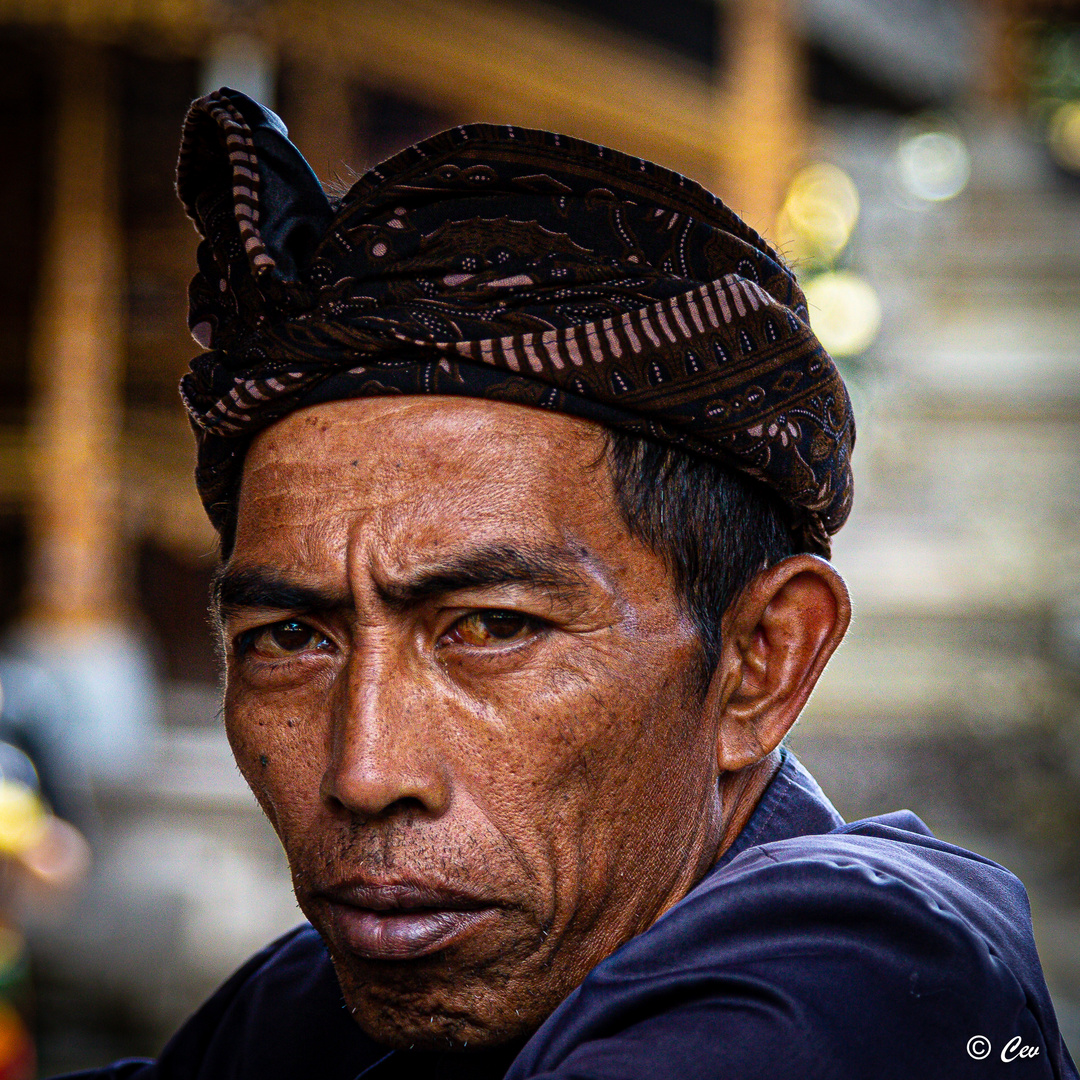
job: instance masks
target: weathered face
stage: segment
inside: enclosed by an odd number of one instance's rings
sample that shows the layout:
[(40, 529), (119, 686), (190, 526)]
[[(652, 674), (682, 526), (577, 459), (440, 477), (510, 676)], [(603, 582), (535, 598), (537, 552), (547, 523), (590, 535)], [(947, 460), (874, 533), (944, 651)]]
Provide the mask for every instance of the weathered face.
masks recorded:
[(346, 999), (364, 1030), (391, 1045), (493, 1045), (531, 1032), (594, 965), (680, 899), (716, 857), (721, 829), (714, 730), (704, 718), (696, 635), (660, 558), (629, 534), (620, 519), (595, 425), (525, 407), (450, 398), (381, 398), (328, 403), (293, 414), (260, 435), (246, 457), (235, 547), (221, 586), (227, 661), (226, 725), (236, 758), (287, 851), (300, 906), (327, 943)]

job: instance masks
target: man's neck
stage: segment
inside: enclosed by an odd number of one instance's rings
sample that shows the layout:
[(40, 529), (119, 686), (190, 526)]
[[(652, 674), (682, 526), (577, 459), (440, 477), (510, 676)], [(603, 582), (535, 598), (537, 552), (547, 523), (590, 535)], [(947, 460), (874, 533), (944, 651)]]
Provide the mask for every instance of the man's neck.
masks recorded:
[(762, 796), (783, 762), (778, 747), (760, 761), (737, 772), (722, 774), (719, 780), (722, 816), (726, 826), (716, 853), (716, 860), (720, 859), (736, 839), (748, 822)]

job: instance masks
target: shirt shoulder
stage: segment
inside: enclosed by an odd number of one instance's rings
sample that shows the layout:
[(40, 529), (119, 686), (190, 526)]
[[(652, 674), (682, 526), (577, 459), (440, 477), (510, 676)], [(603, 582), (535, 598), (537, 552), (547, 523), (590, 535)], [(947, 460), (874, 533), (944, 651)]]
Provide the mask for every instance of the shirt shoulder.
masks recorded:
[[(1077, 1076), (1060, 1039), (1034, 945), (1024, 886), (1000, 865), (934, 839), (914, 815), (901, 814), (748, 847), (718, 868), (650, 928), (598, 965), (537, 1033), (508, 1074), (508, 1080), (538, 1077), (700, 1076), (789, 1077), (961, 1078), (1006, 1075), (1021, 1078)], [(1011, 1038), (1038, 1051), (1007, 1064), (998, 1060), (1001, 1049)], [(990, 1038), (993, 1058), (976, 1059), (967, 1052), (970, 1038)]]

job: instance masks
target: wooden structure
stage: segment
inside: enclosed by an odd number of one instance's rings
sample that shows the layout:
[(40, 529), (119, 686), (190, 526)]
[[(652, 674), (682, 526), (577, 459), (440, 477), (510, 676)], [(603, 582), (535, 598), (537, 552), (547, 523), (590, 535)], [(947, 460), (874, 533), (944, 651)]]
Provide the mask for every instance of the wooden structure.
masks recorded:
[[(768, 229), (801, 151), (802, 100), (796, 42), (788, 23), (787, 0), (728, 0), (728, 64), (721, 76), (580, 17), (519, 0), (268, 0), (260, 4), (212, 4), (196, 0), (0, 0), (0, 32), (34, 36), (43, 46), (51, 111), (39, 129), (45, 166), (36, 294), (26, 353), (4, 358), (7, 365), (29, 364), (31, 395), (20, 419), (7, 410), (0, 425), (0, 502), (25, 514), (30, 525), (24, 615), (38, 626), (103, 623), (123, 618), (132, 543), (145, 535), (182, 558), (210, 552), (214, 542), (190, 487), (190, 445), (172, 389), (192, 350), (183, 329), (183, 294), (193, 261), (194, 239), (167, 190), (184, 97), (194, 96), (199, 62), (223, 36), (242, 34), (259, 41), (282, 75), (282, 112), (298, 143), (323, 177), (372, 164), (364, 93), (388, 93), (416, 102), (448, 123), (481, 120), (551, 128), (624, 149), (686, 173), (723, 195), (753, 224)], [(173, 73), (175, 114), (159, 125), (165, 146), (150, 169), (123, 140), (144, 137), (141, 111), (162, 113), (154, 72)], [(131, 64), (142, 65), (142, 93), (131, 89)]]

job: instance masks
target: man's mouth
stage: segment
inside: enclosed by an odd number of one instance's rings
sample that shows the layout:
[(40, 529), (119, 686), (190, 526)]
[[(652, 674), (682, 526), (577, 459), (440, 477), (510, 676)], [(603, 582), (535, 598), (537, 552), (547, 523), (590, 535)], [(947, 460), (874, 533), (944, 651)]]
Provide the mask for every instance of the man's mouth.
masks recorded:
[(365, 882), (352, 882), (322, 890), (317, 897), (329, 912), (329, 931), (340, 945), (359, 957), (375, 960), (407, 960), (433, 953), (459, 941), (490, 922), (497, 914), (498, 908), (489, 901), (447, 888), (409, 883), (374, 884)]

